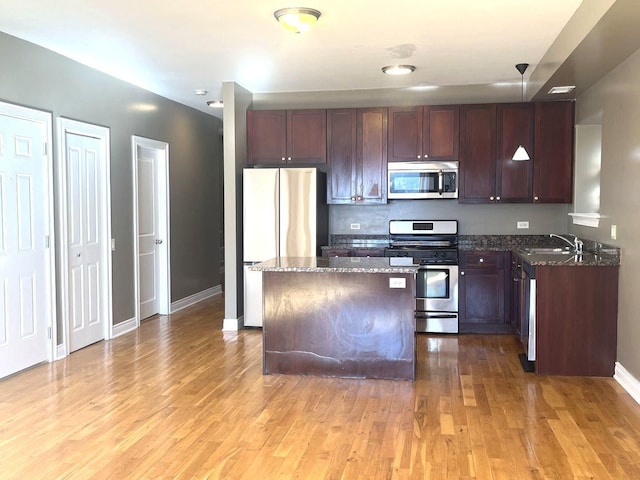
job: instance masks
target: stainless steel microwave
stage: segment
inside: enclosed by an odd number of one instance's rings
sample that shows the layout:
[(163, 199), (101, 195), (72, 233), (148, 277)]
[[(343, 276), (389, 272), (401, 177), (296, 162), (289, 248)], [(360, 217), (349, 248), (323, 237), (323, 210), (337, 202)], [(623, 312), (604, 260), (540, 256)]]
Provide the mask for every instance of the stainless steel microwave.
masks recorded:
[(388, 199), (453, 199), (458, 198), (458, 162), (388, 162)]

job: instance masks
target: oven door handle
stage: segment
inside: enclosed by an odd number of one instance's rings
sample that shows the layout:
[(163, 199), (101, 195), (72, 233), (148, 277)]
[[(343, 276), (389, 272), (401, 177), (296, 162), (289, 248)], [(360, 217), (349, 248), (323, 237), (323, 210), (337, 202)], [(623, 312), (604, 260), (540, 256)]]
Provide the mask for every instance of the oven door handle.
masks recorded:
[(458, 316), (457, 314), (453, 313), (441, 313), (437, 314), (429, 313), (417, 313), (416, 311), (415, 317), (416, 319), (421, 318), (419, 319), (440, 318), (457, 318)]

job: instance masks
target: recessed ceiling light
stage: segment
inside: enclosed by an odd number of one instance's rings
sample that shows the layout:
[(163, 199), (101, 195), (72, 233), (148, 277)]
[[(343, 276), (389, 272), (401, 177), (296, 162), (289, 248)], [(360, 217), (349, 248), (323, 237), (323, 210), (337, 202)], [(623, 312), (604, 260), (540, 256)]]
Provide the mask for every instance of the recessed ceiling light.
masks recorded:
[(555, 86), (557, 87), (552, 87), (548, 92), (548, 94), (562, 94), (569, 93), (575, 89), (577, 87), (573, 86)]
[(207, 94), (208, 92), (207, 90), (201, 89), (195, 89), (194, 92), (195, 96), (196, 95), (202, 96)]
[(411, 73), (415, 71), (416, 67), (412, 65), (391, 65), (389, 66), (382, 67), (382, 72), (389, 75), (405, 75)]
[(311, 8), (301, 7), (293, 7), (280, 9), (274, 12), (274, 16), (283, 27), (288, 30), (295, 33), (301, 33), (307, 31), (318, 20), (321, 15), (320, 11)]
[(209, 107), (214, 108), (223, 108), (223, 101), (219, 100), (212, 100), (206, 102)]

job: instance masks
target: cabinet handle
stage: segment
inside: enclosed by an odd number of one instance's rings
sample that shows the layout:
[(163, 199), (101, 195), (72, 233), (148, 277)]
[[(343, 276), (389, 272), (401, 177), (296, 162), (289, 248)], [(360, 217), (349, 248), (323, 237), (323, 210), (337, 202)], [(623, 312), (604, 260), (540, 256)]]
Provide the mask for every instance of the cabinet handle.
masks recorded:
[(426, 159), (430, 156), (428, 154), (424, 154), (423, 157), (425, 159)]
[(283, 155), (283, 157), (281, 157), (281, 161), (284, 161), (282, 162), (286, 161), (286, 159)]
[(538, 201), (539, 197), (538, 196), (534, 196), (534, 201)]
[(421, 155), (417, 155), (417, 159), (421, 159)]
[(288, 157), (288, 161), (291, 161), (292, 157)]
[(498, 195), (496, 198), (496, 201), (500, 201), (501, 199), (500, 195), (499, 197)]
[(479, 261), (479, 263), (484, 263), (484, 259), (482, 258), (480, 258)]
[(351, 201), (355, 201), (356, 199), (356, 197), (354, 196), (352, 196), (350, 197)]
[(463, 272), (462, 270), (460, 273), (461, 276), (464, 276), (465, 274), (464, 270)]
[(363, 198), (362, 196), (358, 195), (356, 198), (357, 201), (361, 201)]
[(490, 201), (494, 201), (494, 197), (492, 196), (489, 197)]

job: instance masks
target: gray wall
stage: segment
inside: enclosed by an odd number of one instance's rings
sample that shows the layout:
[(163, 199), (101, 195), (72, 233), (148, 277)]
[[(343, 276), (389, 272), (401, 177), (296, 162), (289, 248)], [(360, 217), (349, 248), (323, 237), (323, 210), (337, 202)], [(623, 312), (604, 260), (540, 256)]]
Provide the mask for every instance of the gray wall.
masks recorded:
[[(529, 205), (515, 204), (493, 205), (458, 204), (457, 200), (392, 200), (386, 205), (359, 206), (341, 205), (333, 205), (330, 209), (330, 229), (332, 234), (388, 234), (388, 222), (392, 219), (458, 219), (460, 233), (465, 235), (480, 234), (506, 235), (511, 234), (542, 234), (551, 232), (564, 233), (568, 230), (566, 222), (568, 205)], [(517, 221), (529, 221), (529, 229), (516, 229)], [(360, 223), (360, 230), (350, 230), (351, 223)]]
[[(221, 207), (218, 193), (222, 185), (219, 173), (221, 138), (218, 133), (222, 123), (219, 119), (179, 104), (84, 66), (50, 51), (0, 32), (0, 56), (4, 61), (0, 73), (0, 100), (52, 112), (54, 121), (60, 116), (109, 127), (111, 138), (112, 235), (116, 240), (117, 249), (113, 254), (113, 306), (114, 324), (134, 318), (133, 237), (131, 135), (138, 135), (169, 143), (171, 228), (171, 298), (172, 302), (220, 284), (219, 264), (220, 252)], [(135, 109), (142, 104), (150, 106), (149, 110)], [(54, 156), (54, 176), (57, 160)]]
[[(634, 376), (640, 379), (640, 350), (638, 346), (640, 335), (638, 283), (637, 276), (640, 269), (640, 256), (638, 250), (640, 243), (640, 224), (637, 220), (640, 203), (638, 188), (640, 180), (640, 81), (640, 49), (599, 82), (577, 99), (576, 108), (576, 123), (579, 124), (602, 112), (602, 145), (600, 183), (600, 212), (603, 217), (598, 228), (571, 226), (572, 233), (621, 247), (621, 258), (618, 327), (618, 362)], [(611, 224), (617, 225), (617, 240), (610, 239)]]

